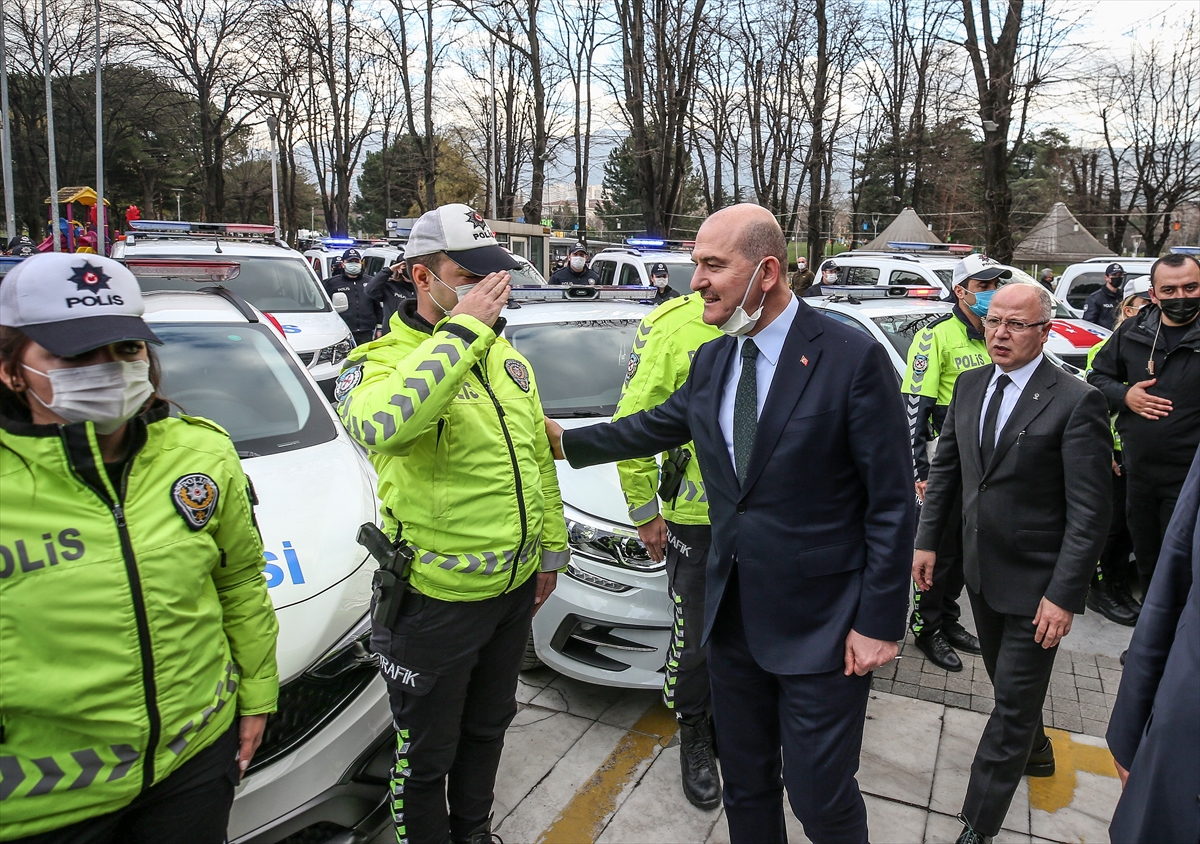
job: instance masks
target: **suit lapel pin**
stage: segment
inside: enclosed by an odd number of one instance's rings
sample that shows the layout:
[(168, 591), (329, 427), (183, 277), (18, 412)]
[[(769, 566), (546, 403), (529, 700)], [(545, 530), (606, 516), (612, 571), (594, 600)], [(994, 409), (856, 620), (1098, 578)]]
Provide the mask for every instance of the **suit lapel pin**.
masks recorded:
[(1038, 400), (1040, 396), (1040, 393), (1034, 393), (1033, 395), (1033, 399), (1036, 400)]
[(801, 360), (802, 365), (807, 366), (809, 362), (807, 357), (802, 355)]

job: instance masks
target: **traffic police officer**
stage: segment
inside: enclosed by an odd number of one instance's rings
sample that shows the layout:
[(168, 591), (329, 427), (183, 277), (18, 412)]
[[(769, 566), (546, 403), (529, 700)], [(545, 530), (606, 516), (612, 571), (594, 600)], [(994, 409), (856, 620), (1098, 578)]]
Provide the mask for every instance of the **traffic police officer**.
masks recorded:
[[(956, 264), (953, 271), (954, 308), (951, 313), (936, 319), (919, 332), (910, 345), (902, 389), (906, 399), (918, 499), (923, 499), (929, 471), (928, 443), (943, 424), (957, 378), (966, 371), (990, 364), (981, 323), (996, 288), (1013, 273), (983, 255), (969, 255)], [(957, 601), (964, 585), (962, 539), (960, 530), (947, 530), (940, 546), (931, 590), (922, 592), (914, 586), (914, 605), (909, 624), (918, 646), (932, 662), (947, 671), (962, 671), (962, 661), (953, 648), (976, 654), (980, 653), (978, 640), (958, 622), (961, 613)]]
[(659, 305), (678, 297), (681, 295), (671, 287), (668, 266), (663, 262), (656, 262), (650, 268), (650, 284), (656, 288), (656, 293), (651, 304)]
[(391, 793), (398, 840), (419, 844), (492, 842), (489, 819), (505, 731), (516, 712), (516, 682), (529, 639), (532, 614), (555, 586), (556, 573), (569, 559), (562, 505), (535, 378), (526, 359), (499, 336), (505, 324), (500, 314), (510, 291), (508, 270), (517, 266), (479, 214), (463, 204), (449, 204), (424, 214), (414, 225), (405, 250), (417, 296), (402, 303), (389, 334), (352, 352), (335, 391), (341, 416), (352, 436), (367, 449), (378, 472), (384, 527), (389, 538), (401, 534), (413, 556), (406, 589), (399, 571), (396, 602), (377, 592), (395, 611), (391, 621), (373, 612), (372, 645), (388, 688), (399, 741)]
[[(721, 787), (715, 759), (709, 715), (710, 701), (707, 661), (701, 640), (704, 612), (706, 563), (711, 539), (707, 499), (694, 447), (691, 443), (663, 455), (662, 469), (652, 457), (616, 463), (630, 516), (652, 560), (659, 561), (665, 556), (669, 591), (674, 607), (673, 637), (667, 659), (663, 701), (676, 712), (680, 727), (682, 788), (688, 800), (699, 808), (712, 809), (721, 804)], [(663, 303), (643, 319), (632, 346), (627, 375), (614, 419), (654, 408), (668, 399), (686, 380), (694, 354), (701, 345), (721, 335), (719, 328), (703, 322), (704, 301), (697, 292)]]
[(555, 271), (549, 279), (549, 284), (562, 285), (595, 285), (600, 283), (600, 277), (598, 273), (589, 267), (586, 245), (580, 240), (572, 248), (567, 265)]
[(375, 337), (376, 330), (382, 319), (382, 310), (380, 301), (368, 295), (367, 290), (370, 279), (365, 276), (361, 253), (356, 249), (351, 248), (343, 252), (341, 270), (322, 282), (329, 296), (339, 292), (346, 294), (349, 307), (340, 315), (352, 333), (356, 346), (368, 342)]
[(1083, 319), (1112, 331), (1118, 307), (1123, 299), (1123, 289), (1125, 282), (1125, 273), (1121, 264), (1113, 262), (1105, 268), (1105, 283), (1087, 297), (1084, 310)]

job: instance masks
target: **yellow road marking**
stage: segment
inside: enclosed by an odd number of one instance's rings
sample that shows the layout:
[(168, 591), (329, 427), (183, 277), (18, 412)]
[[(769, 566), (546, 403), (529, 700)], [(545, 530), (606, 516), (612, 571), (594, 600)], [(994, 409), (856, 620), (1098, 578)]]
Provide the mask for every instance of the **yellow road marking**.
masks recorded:
[(1078, 771), (1116, 778), (1117, 774), (1112, 756), (1107, 748), (1076, 742), (1069, 732), (1048, 728), (1047, 733), (1052, 739), (1056, 765), (1055, 774), (1051, 777), (1029, 777), (1029, 801), (1031, 807), (1052, 813), (1069, 806), (1073, 801), (1076, 788)]
[(614, 811), (618, 797), (634, 775), (641, 763), (652, 756), (656, 747), (664, 747), (679, 728), (674, 714), (658, 701), (647, 709), (629, 731), (619, 741), (613, 750), (541, 836), (537, 844), (591, 844), (599, 835), (608, 816)]

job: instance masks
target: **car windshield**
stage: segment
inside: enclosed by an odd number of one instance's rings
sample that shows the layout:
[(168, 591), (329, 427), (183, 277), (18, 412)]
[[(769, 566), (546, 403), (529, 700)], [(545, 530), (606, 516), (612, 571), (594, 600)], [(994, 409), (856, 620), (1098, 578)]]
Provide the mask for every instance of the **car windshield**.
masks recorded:
[(671, 288), (682, 295), (686, 295), (692, 292), (690, 286), (695, 270), (695, 263), (666, 263), (668, 274), (668, 283)]
[(544, 286), (548, 283), (533, 266), (534, 265), (524, 262), (519, 262), (517, 268), (509, 271), (511, 276), (511, 282), (512, 286)]
[(281, 343), (264, 324), (206, 323), (155, 323), (152, 328), (165, 344), (157, 350), (163, 373), (161, 393), (172, 402), (172, 415), (183, 413), (213, 420), (227, 431), (243, 457), (252, 457), (307, 447), (335, 439), (336, 429), (319, 396)]
[(922, 311), (917, 313), (892, 313), (881, 316), (872, 317), (872, 321), (880, 328), (902, 359), (906, 359), (909, 347), (916, 333), (932, 322), (946, 313), (942, 311)]
[[(308, 269), (303, 259), (259, 256), (229, 256), (228, 260), (240, 264), (238, 275), (222, 284), (262, 311), (296, 313), (329, 311), (331, 308)], [(144, 291), (167, 290), (195, 291), (198, 286), (195, 280), (170, 277), (161, 277), (138, 275), (139, 284)], [(133, 257), (180, 259), (178, 255), (139, 255)], [(207, 260), (226, 260), (223, 256), (206, 257)]]
[(630, 356), (639, 321), (626, 319), (566, 322), (510, 327), (506, 333), (507, 338), (530, 361), (536, 378), (541, 401), (547, 415), (553, 417), (610, 416), (614, 412), (630, 363)]
[(933, 272), (946, 288), (948, 290), (952, 289), (953, 273), (952, 269), (935, 269)]

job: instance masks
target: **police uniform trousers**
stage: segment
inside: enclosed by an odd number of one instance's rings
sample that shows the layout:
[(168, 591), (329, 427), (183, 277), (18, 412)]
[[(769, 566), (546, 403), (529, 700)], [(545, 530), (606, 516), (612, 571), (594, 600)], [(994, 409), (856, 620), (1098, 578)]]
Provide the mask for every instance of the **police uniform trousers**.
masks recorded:
[(784, 822), (783, 789), (808, 838), (816, 844), (865, 844), (868, 840), (866, 808), (856, 780), (872, 674), (845, 676), (842, 669), (820, 674), (782, 675), (767, 672), (757, 664), (746, 640), (735, 564), (708, 642), (714, 716), (724, 785), (723, 798), (731, 844), (781, 844), (787, 840)]
[(948, 524), (956, 527), (945, 531), (938, 549), (931, 587), (928, 591), (918, 590), (914, 583), (914, 602), (908, 626), (916, 637), (930, 636), (942, 629), (945, 625), (957, 622), (961, 616), (961, 610), (957, 602), (962, 593), (965, 583), (962, 532), (957, 526), (962, 525), (962, 496), (958, 494)]
[[(1114, 473), (1112, 477), (1112, 511), (1108, 535), (1098, 563), (1096, 580), (1105, 581), (1110, 585), (1118, 584), (1127, 588), (1133, 581), (1134, 570), (1129, 558), (1134, 549), (1127, 523), (1126, 512), (1126, 478), (1123, 470), (1120, 475)], [(1122, 451), (1114, 451), (1113, 458), (1118, 465), (1122, 465)]]
[(993, 609), (982, 595), (967, 588), (985, 667), (994, 687), (994, 706), (974, 756), (962, 813), (973, 829), (986, 836), (997, 836), (1019, 784), (1032, 749), (1043, 747), (1047, 739), (1042, 720), (1042, 711), (1058, 646), (1046, 649), (1034, 639), (1036, 632), (1032, 617), (1001, 613)]
[(701, 642), (704, 619), (707, 557), (711, 543), (711, 525), (685, 525), (667, 521), (668, 536), (665, 557), (669, 594), (673, 604), (674, 614), (671, 645), (667, 657), (664, 690), (664, 703), (680, 717), (707, 715), (710, 704), (710, 690), (706, 650)]
[(1185, 466), (1183, 473), (1146, 471), (1129, 473), (1126, 482), (1126, 522), (1133, 544), (1137, 570), (1143, 593), (1147, 593), (1169, 523), (1182, 489), (1187, 470)]
[(372, 633), (372, 650), (379, 655), (398, 737), (392, 784), (392, 807), (398, 839), (414, 844), (444, 844), (450, 836), (464, 837), (483, 823), (491, 813), (494, 786), (506, 729), (517, 712), (516, 685), (529, 636), (537, 574), (513, 591), (478, 602), (451, 602), (434, 599), (409, 590), (393, 630), (377, 624)]

